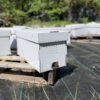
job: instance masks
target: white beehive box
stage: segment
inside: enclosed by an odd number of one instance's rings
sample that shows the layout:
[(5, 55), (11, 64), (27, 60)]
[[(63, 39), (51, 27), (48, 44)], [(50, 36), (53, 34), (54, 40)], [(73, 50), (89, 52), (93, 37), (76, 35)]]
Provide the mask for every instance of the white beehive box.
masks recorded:
[(24, 58), (25, 58), (28, 63), (32, 65), (34, 69), (41, 73), (43, 72), (52, 70), (52, 65), (54, 62), (58, 62), (60, 68), (61, 67), (66, 66), (66, 62), (67, 48), (66, 42), (68, 34), (67, 36), (66, 32), (62, 31), (57, 31), (54, 29), (53, 31), (49, 31), (52, 29), (21, 29), (16, 31), (17, 37), (18, 54)]
[(85, 24), (73, 24), (71, 25), (66, 25), (66, 29), (70, 29), (71, 33), (70, 31), (71, 34), (72, 39), (73, 38), (84, 37), (88, 36), (88, 30)]
[(17, 45), (16, 34), (16, 30), (23, 29), (27, 28), (25, 27), (27, 26), (14, 26), (10, 28), (11, 30), (10, 43), (10, 48), (13, 49), (17, 49)]
[(91, 36), (100, 37), (100, 24), (99, 23), (91, 22), (92, 23), (88, 23), (87, 26), (88, 32)]
[(8, 55), (11, 54), (10, 49), (10, 36), (11, 30), (8, 28), (0, 28), (0, 56), (4, 55)]

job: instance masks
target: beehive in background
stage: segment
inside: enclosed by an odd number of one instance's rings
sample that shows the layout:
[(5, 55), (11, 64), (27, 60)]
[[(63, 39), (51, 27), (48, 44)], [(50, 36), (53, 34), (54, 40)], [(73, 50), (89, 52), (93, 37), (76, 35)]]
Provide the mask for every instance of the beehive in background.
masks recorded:
[(88, 32), (91, 36), (98, 37), (100, 37), (100, 24), (98, 23), (92, 22), (87, 24)]
[(10, 38), (11, 30), (8, 28), (0, 28), (0, 56), (4, 55), (8, 55), (11, 54), (10, 49)]

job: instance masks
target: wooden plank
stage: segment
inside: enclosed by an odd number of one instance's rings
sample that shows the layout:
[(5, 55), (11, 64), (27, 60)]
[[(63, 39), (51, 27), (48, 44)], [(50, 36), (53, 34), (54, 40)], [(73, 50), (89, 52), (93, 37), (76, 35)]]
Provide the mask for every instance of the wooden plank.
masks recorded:
[(14, 56), (16, 55), (12, 56), (1, 56), (0, 59), (1, 60), (0, 62), (0, 66), (1, 70), (2, 68), (6, 69), (7, 68), (21, 70), (27, 72), (34, 72), (34, 70), (35, 72), (34, 67), (27, 63), (25, 63), (25, 61), (22, 57), (18, 56)]
[(0, 68), (6, 68), (17, 69), (22, 70), (26, 72), (28, 71), (29, 73), (29, 71), (34, 72), (35, 71), (33, 67), (32, 65), (31, 67), (31, 65), (27, 63), (23, 63), (11, 62), (0, 61)]
[(81, 43), (87, 43), (96, 44), (100, 45), (100, 40), (92, 40), (90, 43), (90, 41), (86, 39), (81, 39), (83, 40), (72, 40), (72, 42), (74, 42), (78, 43), (76, 42)]
[(17, 56), (0, 56), (0, 60), (3, 61), (13, 61), (11, 62), (15, 61), (18, 62), (16, 61), (21, 62), (25, 62), (25, 59), (21, 58), (23, 57)]
[(30, 76), (22, 75), (8, 74), (3, 73), (1, 74), (0, 75), (0, 79), (14, 81), (14, 82), (18, 82), (23, 83), (21, 82), (26, 83), (31, 83), (34, 84), (32, 83), (39, 85), (46, 85), (47, 83), (48, 82), (41, 77)]
[(57, 69), (54, 69), (48, 73), (48, 84), (50, 85), (54, 85), (56, 76), (56, 73)]

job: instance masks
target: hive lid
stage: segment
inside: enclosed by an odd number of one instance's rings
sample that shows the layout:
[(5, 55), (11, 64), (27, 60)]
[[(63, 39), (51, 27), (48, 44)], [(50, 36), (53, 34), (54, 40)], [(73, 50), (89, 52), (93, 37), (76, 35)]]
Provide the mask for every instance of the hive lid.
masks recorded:
[(67, 39), (69, 35), (68, 36), (69, 32), (69, 31), (64, 28), (37, 28), (33, 29), (24, 29), (16, 30), (17, 37), (25, 39), (29, 41), (35, 42), (38, 43), (43, 43), (52, 42), (63, 41), (67, 40)]

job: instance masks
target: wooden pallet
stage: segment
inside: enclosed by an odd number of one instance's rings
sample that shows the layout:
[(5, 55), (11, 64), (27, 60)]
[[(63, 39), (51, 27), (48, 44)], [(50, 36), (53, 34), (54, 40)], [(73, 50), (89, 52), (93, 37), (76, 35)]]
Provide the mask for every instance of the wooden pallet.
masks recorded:
[(5, 68), (18, 69), (27, 71), (31, 70), (34, 71), (33, 66), (29, 65), (31, 64), (26, 63), (25, 59), (21, 58), (23, 57), (15, 56), (1, 56), (0, 59), (0, 68)]
[[(42, 82), (39, 82), (39, 78), (35, 77), (37, 78), (33, 77), (35, 78), (30, 78), (27, 76), (23, 77), (25, 76), (14, 75), (12, 73), (11, 75), (7, 74), (2, 74), (5, 70), (6, 69), (11, 69), (17, 71), (15, 70), (19, 71), (30, 72), (35, 72), (35, 69), (30, 64), (26, 63), (25, 59), (22, 58), (18, 56), (1, 56), (0, 59), (0, 73), (1, 71), (0, 75), (0, 79), (10, 80), (15, 81), (17, 80), (21, 82), (22, 79), (22, 82), (27, 82), (29, 81), (25, 79), (29, 78), (30, 80), (29, 84), (30, 83), (37, 83), (37, 84)], [(56, 74), (56, 70), (52, 70), (54, 71), (50, 71), (48, 77), (48, 84), (53, 85), (54, 83), (55, 78)], [(43, 79), (42, 84), (46, 84), (46, 83)], [(38, 79), (38, 82), (36, 82), (32, 79), (35, 79), (37, 81)]]

